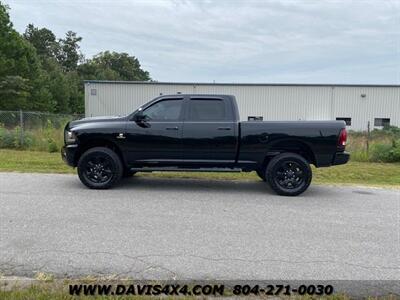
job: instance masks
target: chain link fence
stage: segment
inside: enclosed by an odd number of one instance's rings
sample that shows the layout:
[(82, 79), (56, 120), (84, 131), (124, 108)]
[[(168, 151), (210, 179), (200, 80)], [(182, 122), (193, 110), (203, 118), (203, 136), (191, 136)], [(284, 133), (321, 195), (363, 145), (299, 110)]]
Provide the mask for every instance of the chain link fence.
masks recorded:
[(44, 151), (55, 152), (59, 150), (63, 143), (63, 129), (67, 122), (78, 119), (83, 118), (85, 115), (76, 114), (72, 115), (66, 114), (55, 114), (43, 112), (38, 112), (24, 111), (0, 111), (0, 148), (37, 150)]

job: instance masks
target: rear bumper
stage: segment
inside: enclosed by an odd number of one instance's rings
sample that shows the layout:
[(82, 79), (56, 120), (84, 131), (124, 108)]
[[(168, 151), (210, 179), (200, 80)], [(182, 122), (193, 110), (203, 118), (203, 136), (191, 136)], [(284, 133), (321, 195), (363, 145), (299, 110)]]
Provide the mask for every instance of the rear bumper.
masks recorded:
[(72, 167), (73, 167), (77, 166), (75, 164), (76, 160), (75, 157), (77, 152), (78, 146), (78, 145), (73, 144), (71, 145), (66, 145), (62, 147), (61, 152), (61, 156), (64, 162), (68, 165)]
[(349, 161), (350, 155), (349, 153), (345, 152), (337, 152), (334, 157), (332, 165), (338, 165), (345, 164)]

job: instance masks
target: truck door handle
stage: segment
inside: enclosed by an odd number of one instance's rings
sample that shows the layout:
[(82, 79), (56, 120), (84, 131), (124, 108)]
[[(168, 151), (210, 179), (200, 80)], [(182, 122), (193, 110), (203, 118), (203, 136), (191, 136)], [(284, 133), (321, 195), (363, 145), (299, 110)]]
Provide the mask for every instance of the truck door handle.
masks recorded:
[(219, 127), (216, 129), (221, 130), (231, 130), (231, 127)]
[(166, 127), (168, 128), (164, 128), (167, 130), (178, 130), (178, 127)]

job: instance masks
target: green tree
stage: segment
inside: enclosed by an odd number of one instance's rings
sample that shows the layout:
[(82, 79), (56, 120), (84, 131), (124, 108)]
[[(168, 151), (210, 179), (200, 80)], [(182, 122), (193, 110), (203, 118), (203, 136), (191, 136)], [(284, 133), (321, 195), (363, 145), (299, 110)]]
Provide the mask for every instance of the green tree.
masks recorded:
[(30, 89), (26, 79), (20, 76), (13, 76), (7, 75), (9, 76), (4, 76), (0, 77), (0, 108), (4, 110), (12, 110), (18, 108), (27, 108), (27, 99), (30, 95), (29, 91)]
[(69, 101), (70, 103), (70, 89), (73, 89), (69, 85), (66, 74), (64, 73), (63, 69), (55, 58), (45, 58), (42, 62), (43, 67), (46, 72), (46, 83), (51, 94), (52, 100), (54, 104), (54, 111), (58, 113), (70, 113)]
[(42, 109), (49, 110), (53, 109), (48, 90), (46, 88), (40, 62), (36, 53), (35, 48), (13, 29), (13, 25), (10, 20), (7, 7), (0, 2), (0, 109), (35, 109), (35, 103), (39, 103)]
[(52, 31), (46, 28), (42, 28), (40, 29), (36, 27), (32, 24), (28, 24), (28, 25), (23, 36), (26, 40), (30, 42), (35, 48), (38, 55), (43, 58), (47, 58), (51, 57), (56, 58), (60, 50), (60, 44), (56, 41), (56, 37)]
[(100, 53), (79, 66), (78, 70), (82, 77), (88, 80), (118, 80), (141, 81), (146, 81), (151, 80), (148, 72), (142, 69), (138, 59), (126, 53), (121, 53), (105, 51)]
[[(65, 40), (56, 41), (56, 37), (52, 31), (46, 28), (36, 28), (33, 24), (29, 24), (26, 29), (24, 35), (25, 39), (29, 41), (35, 48), (40, 58), (42, 66), (45, 72), (46, 82), (47, 88), (50, 93), (51, 101), (54, 106), (54, 111), (59, 113), (82, 112), (83, 108), (83, 97), (81, 93), (76, 92), (80, 90), (79, 86), (83, 84), (81, 80), (71, 80), (71, 78), (76, 78), (76, 73), (75, 69), (77, 64), (76, 57), (80, 55), (77, 49), (79, 48), (77, 44), (81, 39), (77, 37), (75, 33), (69, 32)], [(77, 104), (82, 102), (82, 106)]]
[(59, 40), (60, 50), (57, 56), (59, 63), (64, 67), (66, 71), (76, 70), (79, 62), (83, 60), (83, 56), (79, 49), (80, 49), (79, 43), (82, 39), (82, 37), (77, 36), (76, 32), (68, 31), (65, 38)]
[(69, 111), (72, 113), (83, 113), (84, 111), (84, 87), (82, 78), (79, 76), (78, 72), (74, 71), (68, 73), (66, 77), (68, 85), (70, 88), (69, 93), (70, 91), (69, 106)]
[(82, 113), (84, 109), (84, 92), (83, 79), (144, 81), (151, 80), (148, 72), (142, 69), (138, 59), (126, 53), (121, 53), (105, 51), (85, 61), (80, 49), (81, 38), (75, 32), (67, 31), (65, 38), (57, 39), (55, 35), (49, 28), (38, 28), (30, 23), (22, 36), (14, 30), (8, 14), (8, 7), (0, 2), (0, 110), (13, 110), (24, 109), (65, 113)]

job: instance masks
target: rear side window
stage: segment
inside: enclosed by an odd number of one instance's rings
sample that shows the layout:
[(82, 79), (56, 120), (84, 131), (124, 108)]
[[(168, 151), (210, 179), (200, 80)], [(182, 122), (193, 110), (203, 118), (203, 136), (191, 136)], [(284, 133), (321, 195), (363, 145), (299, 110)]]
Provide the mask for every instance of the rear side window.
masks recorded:
[(215, 99), (193, 99), (189, 101), (189, 121), (220, 121), (226, 119), (226, 111), (225, 104), (223, 100)]
[(147, 116), (148, 120), (153, 121), (178, 121), (181, 113), (183, 100), (181, 99), (173, 99), (169, 100), (164, 100), (156, 103), (149, 107), (150, 108), (145, 109), (143, 114)]

